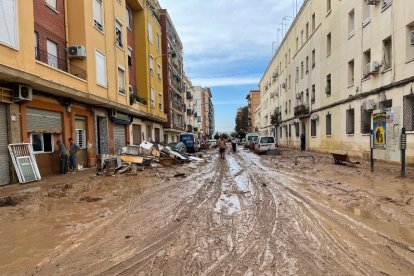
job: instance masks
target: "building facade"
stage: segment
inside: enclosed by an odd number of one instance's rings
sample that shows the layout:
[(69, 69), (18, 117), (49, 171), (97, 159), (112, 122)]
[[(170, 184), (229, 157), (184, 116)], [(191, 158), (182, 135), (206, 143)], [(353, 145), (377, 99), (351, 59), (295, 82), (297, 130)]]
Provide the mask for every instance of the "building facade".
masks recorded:
[[(81, 148), (77, 158), (85, 167), (96, 166), (96, 154), (107, 154), (116, 153), (120, 148), (128, 143), (138, 144), (142, 139), (159, 141), (162, 136), (162, 124), (168, 120), (164, 112), (163, 87), (162, 79), (157, 78), (151, 58), (162, 54), (161, 42), (157, 43), (156, 37), (161, 35), (161, 27), (157, 11), (160, 7), (156, 1), (129, 0), (125, 1), (38, 0), (28, 1), (8, 0), (0, 2), (3, 15), (0, 20), (0, 66), (0, 160), (2, 164), (10, 164), (7, 149), (7, 143), (25, 142), (33, 144), (37, 162), (42, 175), (58, 172), (58, 154), (56, 144), (57, 140), (64, 141), (68, 147), (68, 138), (73, 137)], [(0, 174), (0, 185), (14, 181), (10, 166), (2, 167)]]
[(193, 133), (198, 137), (198, 134), (200, 130), (200, 128), (198, 120), (198, 114), (197, 114), (194, 102), (194, 90), (192, 86), (192, 83), (186, 74), (184, 74), (184, 82), (183, 82), (185, 94), (185, 104), (187, 109), (184, 118), (186, 126), (186, 132)]
[(167, 143), (177, 141), (179, 133), (186, 131), (185, 116), (187, 109), (185, 103), (185, 99), (183, 81), (183, 46), (178, 34), (170, 17), (167, 10), (163, 9), (160, 12), (161, 17), (162, 35), (163, 57), (162, 61), (163, 65), (164, 91), (164, 111), (167, 115), (168, 120), (164, 125), (165, 138)]
[(280, 145), (298, 148), (300, 144), (300, 136), (304, 134), (307, 149), (316, 151), (327, 152), (339, 150), (354, 156), (368, 158), (371, 138), (370, 132), (375, 126), (372, 121), (372, 115), (383, 114), (385, 119), (383, 139), (373, 141), (381, 147), (374, 150), (374, 158), (400, 162), (400, 139), (403, 126), (407, 131), (407, 154), (409, 163), (414, 163), (414, 127), (413, 123), (414, 105), (413, 85), (414, 79), (414, 14), (409, 12), (414, 9), (414, 1), (347, 1), (325, 0), (306, 0), (287, 33), (260, 81), (261, 104), (260, 131), (264, 134), (272, 134), (277, 136)]
[(255, 113), (256, 109), (260, 104), (260, 90), (256, 89), (258, 90), (250, 90), (246, 98), (248, 106), (248, 131), (246, 132), (250, 132), (253, 133), (258, 131), (258, 129), (256, 125), (256, 117)]
[(200, 128), (199, 133), (199, 137), (200, 141), (204, 142), (208, 139), (211, 139), (214, 134), (215, 127), (214, 116), (214, 107), (212, 101), (212, 96), (210, 88), (206, 88), (199, 86), (194, 86), (194, 102), (195, 110), (199, 118), (197, 118)]

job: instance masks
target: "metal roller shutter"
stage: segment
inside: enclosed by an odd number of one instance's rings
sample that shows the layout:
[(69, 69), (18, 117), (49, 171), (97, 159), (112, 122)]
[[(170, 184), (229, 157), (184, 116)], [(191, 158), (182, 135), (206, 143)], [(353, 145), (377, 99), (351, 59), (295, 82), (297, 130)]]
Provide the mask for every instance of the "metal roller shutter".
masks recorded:
[(8, 142), (7, 122), (6, 119), (7, 119), (6, 114), (6, 105), (2, 104), (0, 104), (0, 165), (0, 185), (2, 185), (9, 184), (10, 180), (9, 169), (9, 163)]
[(62, 133), (62, 116), (60, 112), (49, 111), (45, 110), (31, 108), (27, 108), (27, 128), (29, 132), (50, 133)]
[(115, 153), (117, 153), (121, 148), (126, 146), (126, 129), (125, 125), (121, 125), (115, 124), (113, 126), (114, 143)]

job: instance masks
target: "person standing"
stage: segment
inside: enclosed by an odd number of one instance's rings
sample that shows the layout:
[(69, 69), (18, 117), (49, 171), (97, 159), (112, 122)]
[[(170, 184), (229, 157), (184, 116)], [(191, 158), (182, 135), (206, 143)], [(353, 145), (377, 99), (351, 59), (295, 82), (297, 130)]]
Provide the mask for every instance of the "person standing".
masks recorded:
[(60, 173), (62, 174), (66, 174), (67, 170), (67, 151), (65, 145), (59, 140), (58, 139), (57, 144), (59, 149), (60, 165)]
[(305, 151), (306, 147), (305, 140), (305, 135), (302, 133), (300, 137), (301, 145), (301, 151)]
[(74, 173), (77, 166), (77, 157), (76, 155), (80, 148), (76, 143), (74, 143), (73, 139), (70, 137), (68, 140), (70, 145), (69, 154), (69, 169), (73, 171), (71, 172)]
[(220, 154), (220, 158), (223, 159), (225, 158), (226, 142), (223, 137), (221, 137), (218, 143), (219, 150)]

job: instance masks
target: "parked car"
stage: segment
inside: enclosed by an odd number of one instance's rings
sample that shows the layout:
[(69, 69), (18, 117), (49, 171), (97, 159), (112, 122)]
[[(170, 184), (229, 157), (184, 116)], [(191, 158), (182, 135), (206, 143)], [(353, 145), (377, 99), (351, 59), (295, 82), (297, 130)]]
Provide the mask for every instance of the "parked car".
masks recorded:
[(183, 143), (184, 143), (187, 152), (194, 152), (197, 150), (196, 139), (197, 139), (195, 135), (192, 133), (181, 133), (179, 136), (179, 141)]
[(248, 143), (247, 147), (251, 150), (253, 151), (255, 150), (255, 146), (258, 140), (258, 137), (252, 137)]
[(251, 145), (252, 140), (256, 138), (256, 140), (259, 136), (259, 134), (255, 133), (248, 133), (247, 135), (246, 133), (245, 139), (245, 143), (244, 148), (250, 148), (250, 143)]
[(256, 144), (255, 145), (255, 152), (260, 154), (261, 153), (265, 153), (269, 151), (270, 150), (275, 150), (276, 148), (275, 138), (272, 136), (259, 136)]
[(209, 139), (211, 140), (207, 140), (207, 144), (208, 144), (212, 147), (217, 147), (217, 140), (215, 139)]

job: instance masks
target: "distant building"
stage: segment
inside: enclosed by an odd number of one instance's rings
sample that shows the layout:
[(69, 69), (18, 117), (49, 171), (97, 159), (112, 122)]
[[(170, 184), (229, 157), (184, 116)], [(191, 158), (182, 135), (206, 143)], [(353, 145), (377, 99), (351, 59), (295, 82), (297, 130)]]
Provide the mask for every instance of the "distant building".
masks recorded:
[(201, 128), (199, 132), (199, 138), (202, 142), (208, 139), (211, 139), (214, 134), (215, 127), (214, 116), (214, 107), (212, 101), (212, 96), (210, 88), (204, 88), (200, 86), (194, 86), (194, 103), (195, 109), (198, 115), (198, 121), (200, 124)]
[(256, 89), (257, 90), (250, 90), (248, 95), (246, 97), (247, 102), (248, 106), (248, 132), (255, 132), (256, 125), (256, 121), (255, 119), (256, 117), (255, 112), (257, 108), (260, 104), (260, 90)]
[[(400, 139), (403, 126), (407, 131), (407, 157), (409, 164), (414, 162), (414, 12), (414, 1), (353, 1), (305, 0), (304, 3), (260, 81), (261, 106), (260, 131), (265, 134), (273, 134), (278, 136), (279, 144), (288, 147), (299, 148), (301, 135), (305, 135), (306, 149), (323, 152), (339, 150), (354, 156), (369, 158), (373, 113), (384, 113), (384, 123), (386, 138), (381, 148), (374, 151), (375, 159), (379, 159), (400, 162)], [(273, 114), (278, 116), (277, 122), (270, 120)]]

